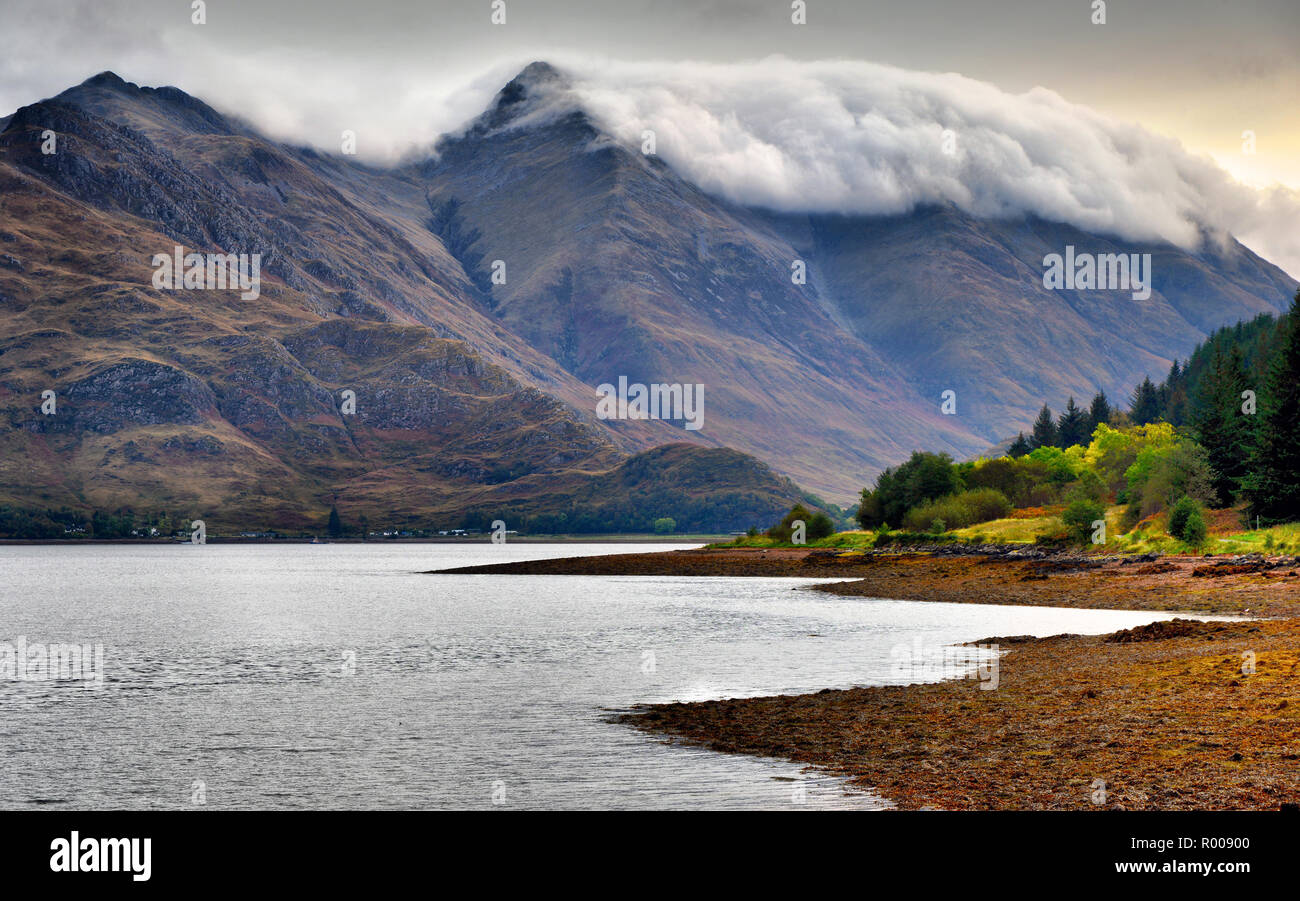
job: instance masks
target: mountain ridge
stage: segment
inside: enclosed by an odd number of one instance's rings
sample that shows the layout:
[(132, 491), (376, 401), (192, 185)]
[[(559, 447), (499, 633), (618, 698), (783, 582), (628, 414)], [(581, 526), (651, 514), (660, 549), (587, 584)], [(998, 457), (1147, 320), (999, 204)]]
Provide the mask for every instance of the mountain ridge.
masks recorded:
[[(566, 97), (563, 72), (535, 62), (506, 84), (481, 116), (438, 141), (429, 157), (385, 168), (274, 141), (176, 88), (142, 88), (108, 72), (13, 114), (0, 128), (0, 256), (13, 261), (0, 268), (0, 412), (10, 423), (5, 452), (38, 460), (39, 486), (24, 485), (18, 468), (0, 474), (0, 497), (15, 502), (106, 504), (184, 497), (211, 505), (242, 503), (258, 517), (304, 523), (335, 499), (348, 514), (386, 511), (407, 521), (514, 503), (524, 516), (553, 515), (629, 460), (684, 441), (698, 466), (725, 445), (755, 455), (776, 472), (749, 468), (753, 490), (729, 483), (719, 490), (760, 498), (726, 524), (743, 529), (803, 496), (795, 483), (846, 501), (881, 469), (920, 447), (969, 456), (1023, 427), (1042, 402), (1101, 388), (1114, 396), (1225, 321), (1285, 307), (1289, 277), (1238, 244), (1187, 253), (1157, 242), (1141, 246), (1163, 261), (1152, 304), (1140, 309), (1116, 292), (1053, 293), (1036, 286), (1034, 260), (1067, 240), (1116, 247), (1117, 241), (1037, 219), (996, 222), (937, 207), (895, 217), (803, 215), (741, 207), (703, 192), (658, 158), (623, 146)], [(263, 297), (252, 307), (217, 291), (167, 294), (149, 286), (148, 257), (176, 243), (195, 249), (265, 251)], [(700, 382), (706, 387), (706, 426), (694, 434), (671, 422), (597, 419), (594, 386), (621, 376), (640, 382)], [(65, 428), (32, 418), (42, 384), (55, 385), (70, 406)], [(93, 421), (92, 400), (131, 427), (72, 441), (72, 424)], [(204, 491), (158, 470), (188, 459), (218, 486)], [(350, 386), (363, 398), (356, 421), (339, 416), (337, 393)], [(124, 380), (144, 419), (100, 395)], [(940, 413), (940, 391), (957, 391), (957, 416)], [(56, 130), (61, 150), (42, 155), (39, 134)], [(268, 484), (251, 503), (240, 473)], [(178, 399), (171, 407), (142, 388), (161, 384)], [(806, 285), (789, 278), (796, 260), (808, 267)], [(496, 259), (508, 274), (503, 285), (489, 278)]]

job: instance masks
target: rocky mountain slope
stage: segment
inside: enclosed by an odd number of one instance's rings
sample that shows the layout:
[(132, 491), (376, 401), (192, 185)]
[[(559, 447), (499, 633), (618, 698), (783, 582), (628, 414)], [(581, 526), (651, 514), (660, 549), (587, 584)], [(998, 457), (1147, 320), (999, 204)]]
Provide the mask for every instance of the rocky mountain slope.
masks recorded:
[[(0, 459), (0, 501), (22, 506), (183, 511), (221, 528), (310, 528), (334, 502), (345, 516), (381, 524), (458, 526), (470, 513), (517, 523), (531, 515), (572, 510), (577, 497), (592, 511), (626, 500), (639, 486), (619, 479), (630, 457), (591, 414), (592, 389), (514, 336), (485, 311), (466, 276), (435, 236), (421, 227), (406, 233), (343, 196), (302, 161), (312, 155), (273, 146), (177, 91), (140, 89), (104, 74), (56, 99), (17, 111), (0, 139), (0, 410), (6, 422)], [(794, 484), (755, 460), (742, 479), (722, 478), (680, 518), (682, 528), (738, 528), (770, 518), (802, 495)], [(176, 242), (193, 251), (261, 252), (264, 280), (256, 300), (229, 290), (162, 291), (152, 287), (154, 253), (169, 253)], [(703, 448), (677, 452), (677, 469), (705, 474), (717, 464)], [(674, 514), (671, 503), (643, 497), (642, 517)], [(55, 154), (39, 152), (47, 128), (59, 135)], [(42, 414), (42, 391), (55, 391), (55, 413)], [(345, 391), (353, 392), (355, 412), (344, 412)]]
[[(345, 515), (398, 524), (509, 514), (625, 523), (652, 510), (701, 528), (736, 528), (768, 519), (806, 488), (845, 502), (880, 469), (920, 447), (966, 456), (1023, 427), (1041, 404), (1102, 389), (1117, 397), (1146, 372), (1159, 372), (1215, 326), (1283, 307), (1295, 287), (1291, 278), (1234, 242), (1189, 253), (1165, 244), (1140, 247), (1039, 220), (983, 221), (943, 207), (893, 217), (799, 216), (739, 207), (702, 193), (657, 158), (619, 144), (567, 96), (562, 74), (536, 63), (505, 86), (487, 111), (426, 156), (388, 170), (272, 141), (175, 88), (139, 88), (108, 72), (4, 119), (0, 144), (0, 504), (184, 509), (242, 526), (310, 525), (334, 502)], [(1069, 244), (1094, 251), (1152, 252), (1156, 266), (1152, 297), (1136, 302), (1125, 292), (1044, 290), (1041, 259)], [(595, 416), (596, 386), (625, 376), (630, 382), (704, 384), (704, 428), (689, 432), (680, 421), (601, 420)], [(261, 253), (263, 282), (254, 300), (231, 290), (154, 289), (152, 258), (179, 243), (188, 251)], [(957, 415), (941, 415), (940, 392), (957, 391)], [(40, 413), (43, 390), (56, 391), (58, 413)], [(41, 152), (47, 130), (57, 134), (57, 152)], [(803, 285), (790, 278), (796, 260), (809, 274)], [(342, 412), (345, 392), (355, 393), (355, 412)]]

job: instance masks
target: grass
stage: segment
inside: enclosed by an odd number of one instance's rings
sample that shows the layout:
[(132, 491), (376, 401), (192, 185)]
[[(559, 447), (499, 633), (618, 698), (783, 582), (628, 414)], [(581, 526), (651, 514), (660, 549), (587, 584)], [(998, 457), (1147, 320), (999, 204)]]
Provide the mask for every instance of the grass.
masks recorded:
[(1031, 544), (1039, 534), (1059, 531), (1065, 527), (1060, 516), (1050, 515), (1041, 517), (1020, 518), (1008, 517), (977, 524), (951, 532), (952, 536), (965, 540), (1013, 544), (1018, 543)]
[(1120, 535), (1115, 543), (1122, 551), (1137, 553), (1237, 555), (1251, 553), (1275, 555), (1300, 553), (1300, 524), (1284, 524), (1256, 530), (1234, 531), (1220, 526), (1211, 533), (1203, 546), (1191, 546), (1170, 536), (1162, 528), (1144, 524), (1125, 535)]
[(836, 533), (824, 539), (810, 540), (804, 545), (797, 545), (771, 538), (762, 533), (754, 536), (739, 536), (732, 540), (708, 545), (712, 548), (790, 548), (797, 547), (822, 548), (867, 549), (874, 547), (877, 536), (875, 532), (855, 530)]
[[(1103, 545), (1087, 545), (1080, 549), (1108, 553), (1212, 554), (1231, 555), (1250, 553), (1277, 554), (1300, 554), (1300, 523), (1279, 525), (1257, 530), (1234, 531), (1232, 527), (1238, 516), (1230, 511), (1207, 511), (1212, 532), (1203, 546), (1191, 546), (1164, 532), (1164, 516), (1152, 517), (1125, 534), (1121, 528), (1124, 505), (1110, 505), (1106, 512), (1107, 542)], [(1033, 544), (1040, 535), (1060, 534), (1065, 528), (1061, 516), (1040, 508), (1013, 511), (1011, 516), (945, 532), (934, 537), (935, 542), (953, 541), (973, 543)], [(881, 543), (879, 533), (856, 530), (837, 533), (827, 538), (809, 542), (802, 547), (815, 548), (871, 549)], [(756, 536), (741, 536), (732, 541), (714, 544), (709, 547), (791, 548), (795, 545), (770, 538), (760, 533)]]
[(877, 538), (877, 533), (871, 531), (853, 530), (855, 531), (840, 532), (826, 538), (820, 539), (813, 543), (815, 547), (854, 549), (869, 549), (875, 546)]
[(1207, 550), (1216, 553), (1225, 553), (1238, 554), (1245, 553), (1290, 554), (1300, 553), (1300, 524), (1293, 523), (1279, 525), (1257, 530), (1249, 530), (1226, 535), (1211, 536)]

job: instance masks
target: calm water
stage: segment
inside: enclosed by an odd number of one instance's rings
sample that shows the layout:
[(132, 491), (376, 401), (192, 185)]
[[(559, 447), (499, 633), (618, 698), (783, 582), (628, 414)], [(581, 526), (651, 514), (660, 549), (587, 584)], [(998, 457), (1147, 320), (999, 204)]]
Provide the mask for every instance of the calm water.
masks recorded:
[(874, 796), (786, 762), (675, 747), (606, 720), (609, 711), (644, 702), (782, 693), (910, 680), (892, 675), (890, 648), (922, 642), (928, 647), (1005, 634), (1101, 633), (1163, 618), (1145, 613), (937, 604), (842, 598), (807, 590), (810, 579), (418, 575), (424, 569), (506, 560), (667, 549), (664, 545), (480, 545), (112, 546), (0, 546), (0, 642), (103, 644), (105, 683), (0, 680), (0, 808), (186, 808), (200, 800), (214, 808), (487, 808), (496, 801), (508, 808), (700, 808), (882, 806)]

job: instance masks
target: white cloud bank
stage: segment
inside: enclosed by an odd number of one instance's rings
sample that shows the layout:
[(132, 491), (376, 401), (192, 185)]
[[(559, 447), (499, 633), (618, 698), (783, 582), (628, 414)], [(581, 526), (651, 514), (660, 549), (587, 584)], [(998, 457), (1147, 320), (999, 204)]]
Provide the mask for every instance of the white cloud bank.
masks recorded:
[[(955, 74), (924, 73), (856, 61), (803, 62), (773, 58), (737, 64), (571, 62), (560, 66), (571, 79), (574, 98), (623, 141), (639, 146), (643, 129), (655, 131), (658, 155), (701, 188), (740, 203), (791, 211), (884, 214), (905, 212), (920, 204), (948, 201), (977, 216), (994, 217), (1027, 213), (1132, 240), (1165, 239), (1187, 249), (1198, 245), (1203, 228), (1215, 233), (1228, 232), (1291, 273), (1300, 273), (1300, 194), (1281, 185), (1264, 191), (1239, 183), (1209, 158), (1190, 154), (1178, 142), (1104, 116), (1040, 87), (1019, 95)], [(945, 152), (945, 131), (951, 132), (951, 153)]]
[[(1096, 113), (1041, 87), (1019, 95), (955, 74), (924, 73), (857, 61), (799, 62), (778, 57), (743, 63), (617, 62), (562, 55), (553, 60), (573, 81), (573, 100), (585, 106), (621, 139), (638, 146), (643, 128), (656, 131), (658, 154), (701, 188), (744, 204), (809, 212), (896, 213), (945, 199), (980, 217), (1028, 213), (1131, 239), (1163, 238), (1188, 248), (1196, 244), (1201, 226), (1232, 234), (1271, 261), (1300, 276), (1300, 194), (1281, 185), (1263, 191), (1237, 182), (1212, 160), (1186, 152), (1178, 142)], [(481, 111), (493, 95), (526, 61), (488, 60), (471, 79), (469, 66), (432, 66), (423, 59), (376, 67), (366, 58), (337, 57), (307, 48), (261, 52), (210, 40), (183, 15), (180, 24), (150, 26), (156, 33), (133, 32), (95, 4), (78, 5), (77, 14), (51, 24), (40, 0), (11, 0), (30, 30), (39, 23), (48, 55), (59, 65), (31, 65), (16, 56), (0, 59), (0, 93), (14, 106), (61, 89), (104, 67), (145, 85), (176, 84), (220, 109), (240, 116), (273, 138), (306, 143), (337, 153), (342, 129), (356, 131), (359, 155), (375, 163), (393, 162)], [(87, 22), (108, 37), (89, 52), (80, 45)], [(955, 153), (944, 153), (944, 130), (953, 132)]]

